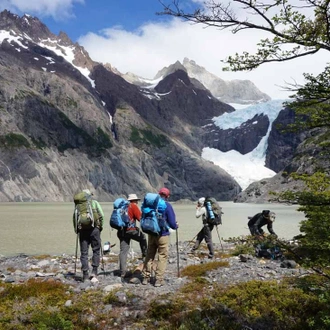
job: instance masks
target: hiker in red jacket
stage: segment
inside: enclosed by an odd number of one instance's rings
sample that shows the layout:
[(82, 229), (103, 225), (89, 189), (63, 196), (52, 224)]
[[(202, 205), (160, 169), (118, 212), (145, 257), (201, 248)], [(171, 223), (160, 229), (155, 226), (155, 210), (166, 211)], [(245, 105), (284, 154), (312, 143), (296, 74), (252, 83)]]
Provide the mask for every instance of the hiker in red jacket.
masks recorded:
[(136, 221), (140, 221), (141, 216), (141, 212), (137, 202), (141, 199), (135, 194), (129, 194), (128, 199), (130, 203), (128, 207), (128, 215), (130, 220), (130, 224), (127, 228), (123, 228), (117, 231), (117, 236), (120, 241), (120, 249), (119, 260), (121, 277), (123, 282), (126, 274), (127, 264), (127, 258), (130, 246), (130, 241), (133, 240), (139, 242), (142, 254), (142, 258), (145, 258), (147, 250), (147, 244), (146, 235), (137, 226)]

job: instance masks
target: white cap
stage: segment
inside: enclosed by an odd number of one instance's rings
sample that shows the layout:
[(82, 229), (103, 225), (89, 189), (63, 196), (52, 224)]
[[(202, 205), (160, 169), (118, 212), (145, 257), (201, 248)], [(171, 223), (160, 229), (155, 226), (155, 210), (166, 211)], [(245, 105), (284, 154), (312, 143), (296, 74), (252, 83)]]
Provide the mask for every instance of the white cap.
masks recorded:
[(269, 214), (269, 218), (273, 223), (275, 220), (276, 216), (275, 212), (270, 212)]
[(199, 198), (198, 203), (198, 204), (203, 205), (205, 201), (205, 199), (206, 198), (203, 197)]

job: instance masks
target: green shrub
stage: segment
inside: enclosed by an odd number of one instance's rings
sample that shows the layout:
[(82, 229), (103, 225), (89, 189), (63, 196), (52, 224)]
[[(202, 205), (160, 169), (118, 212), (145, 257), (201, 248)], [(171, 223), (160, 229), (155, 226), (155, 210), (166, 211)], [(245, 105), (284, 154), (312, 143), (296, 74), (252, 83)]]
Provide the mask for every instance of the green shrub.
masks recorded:
[(0, 145), (1, 145), (6, 148), (10, 149), (14, 148), (18, 148), (23, 147), (30, 148), (30, 144), (26, 138), (23, 135), (14, 133), (10, 133), (0, 137)]
[(168, 144), (168, 140), (166, 136), (162, 134), (154, 134), (151, 129), (139, 129), (133, 126), (131, 126), (130, 142), (131, 140), (135, 145), (143, 144), (155, 146), (159, 148), (166, 146)]
[(186, 267), (181, 271), (181, 275), (183, 276), (187, 276), (191, 278), (205, 276), (208, 271), (211, 271), (220, 267), (228, 267), (229, 265), (228, 261), (213, 261), (215, 262), (210, 262), (202, 264), (194, 265), (190, 265)]
[(111, 140), (108, 134), (107, 134), (99, 127), (98, 126), (96, 138), (98, 142), (98, 147), (101, 149), (107, 149), (112, 147), (113, 146), (111, 142)]

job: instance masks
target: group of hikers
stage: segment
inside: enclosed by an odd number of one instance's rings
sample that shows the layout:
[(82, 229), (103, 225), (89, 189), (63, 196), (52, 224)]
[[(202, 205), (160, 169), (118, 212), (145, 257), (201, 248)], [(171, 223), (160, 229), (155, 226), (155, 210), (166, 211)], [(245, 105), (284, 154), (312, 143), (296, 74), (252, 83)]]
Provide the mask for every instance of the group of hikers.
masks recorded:
[[(147, 194), (144, 199), (141, 208), (137, 205), (141, 199), (135, 194), (129, 194), (127, 199), (121, 198), (114, 202), (114, 212), (110, 219), (110, 226), (117, 229), (117, 236), (120, 242), (119, 269), (122, 283), (127, 275), (127, 260), (131, 240), (138, 242), (140, 246), (143, 261), (142, 276), (142, 285), (152, 284), (156, 287), (164, 286), (164, 276), (168, 261), (168, 256), (170, 229), (175, 230), (179, 227), (173, 207), (168, 201), (170, 194), (169, 188), (163, 187), (155, 194)], [(83, 281), (97, 277), (101, 254), (101, 232), (104, 226), (104, 214), (102, 208), (89, 189), (86, 189), (74, 196), (76, 206), (73, 218), (74, 229), (79, 241), (82, 276)], [(204, 239), (209, 252), (208, 259), (214, 259), (214, 249), (212, 239), (212, 231), (214, 227), (222, 223), (221, 217), (222, 209), (213, 197), (200, 197), (196, 206), (196, 219), (201, 217), (203, 226), (196, 236), (196, 240), (190, 253), (194, 254)], [(266, 225), (271, 234), (276, 235), (272, 226), (275, 219), (275, 213), (265, 210), (248, 219), (248, 225), (252, 236), (260, 236), (264, 234), (262, 227)], [(114, 226), (112, 217), (117, 219), (117, 215), (121, 217), (127, 216), (127, 223)], [(91, 262), (92, 270), (90, 275), (88, 256), (89, 246), (92, 250)], [(156, 234), (150, 227), (152, 221), (158, 222)], [(157, 256), (157, 267), (153, 268), (156, 256)], [(152, 269), (156, 272), (154, 278), (151, 277)], [(138, 220), (141, 226), (136, 225)], [(153, 199), (150, 204), (149, 198)]]

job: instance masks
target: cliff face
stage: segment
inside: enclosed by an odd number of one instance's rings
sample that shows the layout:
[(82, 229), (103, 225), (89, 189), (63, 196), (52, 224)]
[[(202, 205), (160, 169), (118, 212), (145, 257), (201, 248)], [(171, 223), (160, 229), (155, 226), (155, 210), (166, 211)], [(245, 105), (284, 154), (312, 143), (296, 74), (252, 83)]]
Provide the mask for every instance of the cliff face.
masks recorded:
[(267, 133), (269, 124), (269, 120), (267, 116), (261, 115), (255, 115), (252, 119), (248, 120), (238, 127), (237, 128), (222, 130), (212, 122), (207, 125), (204, 130), (203, 139), (206, 145), (224, 152), (231, 150), (235, 150), (239, 152), (244, 155), (250, 152), (256, 148), (262, 139)]
[(268, 147), (266, 157), (266, 163), (267, 167), (268, 167), (276, 172), (283, 170), (293, 160), (295, 152), (300, 143), (304, 141), (308, 135), (308, 132), (296, 132), (289, 129), (289, 125), (295, 123), (295, 116), (293, 110), (286, 108), (281, 111), (276, 119), (273, 123), (271, 131), (268, 140)]
[[(239, 194), (234, 200), (238, 202), (263, 203), (274, 199), (273, 192), (280, 193), (288, 190), (295, 191), (300, 191), (305, 188), (303, 182), (291, 179), (290, 175), (293, 171), (299, 174), (312, 174), (318, 171), (324, 171), (329, 174), (330, 164), (328, 146), (330, 142), (329, 135), (329, 129), (324, 128), (309, 130), (295, 134), (287, 132), (280, 138), (273, 144), (271, 148), (279, 146), (277, 150), (278, 160), (273, 163), (277, 166), (284, 166), (274, 177), (255, 182)], [(286, 109), (282, 115), (286, 117), (286, 121), (290, 117), (289, 121), (292, 121), (291, 110)], [(292, 139), (287, 140), (288, 144), (285, 144), (286, 139), (292, 134)], [(268, 155), (272, 156), (271, 152)], [(275, 135), (277, 134), (275, 129)]]
[[(0, 14), (0, 28), (7, 36), (0, 41), (0, 201), (71, 201), (74, 193), (79, 189), (92, 188), (100, 201), (107, 201), (133, 192), (142, 196), (148, 191), (155, 191), (164, 185), (170, 189), (172, 200), (185, 199), (196, 199), (203, 195), (212, 195), (221, 200), (232, 200), (239, 187), (235, 180), (223, 170), (199, 157), (203, 144), (200, 137), (202, 130), (199, 118), (207, 118), (233, 110), (230, 106), (218, 101), (204, 90), (198, 90), (187, 76), (183, 85), (181, 73), (174, 75), (158, 86), (158, 92), (142, 91), (112, 71), (91, 60), (83, 48), (71, 42), (65, 34), (54, 36), (37, 18), (16, 16), (6, 11)], [(30, 25), (29, 31), (24, 28), (26, 19)], [(72, 54), (74, 60), (68, 61), (68, 53)], [(223, 186), (221, 192), (216, 189), (217, 185)]]

